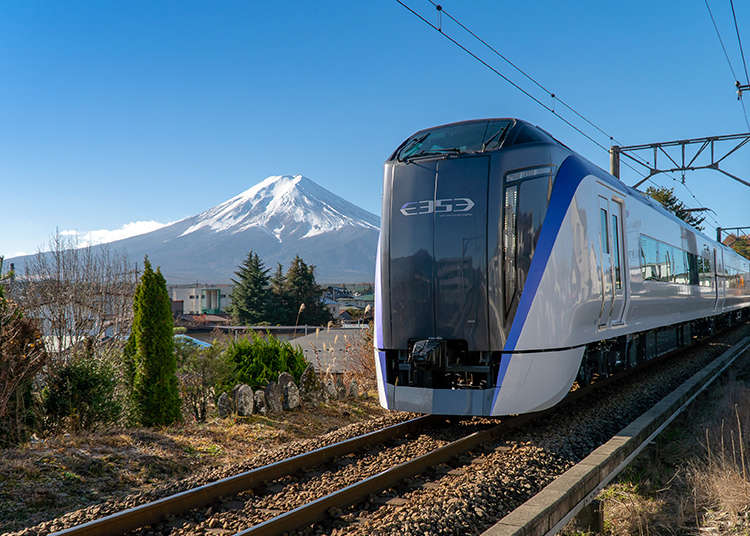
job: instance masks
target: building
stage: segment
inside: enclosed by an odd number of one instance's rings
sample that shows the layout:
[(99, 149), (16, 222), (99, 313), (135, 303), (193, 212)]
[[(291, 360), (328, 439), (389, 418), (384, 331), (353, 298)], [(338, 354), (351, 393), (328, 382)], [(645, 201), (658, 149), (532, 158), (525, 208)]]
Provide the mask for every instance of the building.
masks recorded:
[(228, 309), (231, 304), (231, 292), (234, 285), (226, 284), (197, 284), (169, 285), (168, 292), (172, 301), (172, 312), (181, 311), (181, 314), (216, 314), (227, 313)]
[[(374, 305), (374, 296), (371, 294), (358, 296), (341, 297), (335, 300), (328, 298), (324, 298), (324, 303), (335, 319), (347, 321), (351, 320), (351, 316), (343, 318), (341, 317), (345, 311), (354, 309), (362, 312), (367, 317), (371, 315)], [(367, 309), (369, 305), (369, 310)]]

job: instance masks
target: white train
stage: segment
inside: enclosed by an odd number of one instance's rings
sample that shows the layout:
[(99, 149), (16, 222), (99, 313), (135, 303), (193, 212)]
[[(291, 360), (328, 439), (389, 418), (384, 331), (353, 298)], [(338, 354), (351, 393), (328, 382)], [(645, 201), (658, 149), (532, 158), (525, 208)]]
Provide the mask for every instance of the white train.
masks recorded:
[(516, 119), (484, 119), (434, 127), (410, 136), (385, 164), (382, 226), (377, 256), (375, 302), (375, 356), (380, 403), (389, 409), (453, 415), (503, 415), (537, 411), (553, 406), (566, 396), (575, 380), (584, 385), (596, 375), (610, 375), (688, 343), (691, 338), (745, 317), (750, 309), (750, 261), (679, 220), (650, 198), (629, 187), (574, 152), (537, 127)]

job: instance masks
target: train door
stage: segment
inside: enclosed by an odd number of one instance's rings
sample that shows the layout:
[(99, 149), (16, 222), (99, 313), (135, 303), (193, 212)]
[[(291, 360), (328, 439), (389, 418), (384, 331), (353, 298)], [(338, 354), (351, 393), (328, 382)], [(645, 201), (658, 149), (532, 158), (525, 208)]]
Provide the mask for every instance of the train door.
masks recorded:
[(602, 284), (602, 303), (598, 322), (599, 328), (622, 323), (626, 304), (625, 249), (623, 228), (623, 206), (621, 200), (608, 196), (599, 196), (599, 230), (600, 276)]
[(624, 237), (624, 223), (623, 216), (624, 212), (622, 202), (613, 198), (610, 202), (610, 217), (611, 227), (610, 231), (612, 246), (612, 259), (614, 282), (614, 300), (611, 321), (612, 324), (622, 324), (624, 315), (626, 302), (627, 269), (626, 271), (626, 261)]
[(599, 196), (599, 247), (600, 267), (599, 265), (601, 284), (601, 306), (598, 324), (602, 328), (609, 324), (613, 309), (614, 299), (614, 275), (612, 263), (610, 232), (610, 215), (609, 202), (607, 198)]
[(723, 307), (725, 296), (725, 284), (726, 279), (722, 276), (725, 272), (724, 267), (723, 250), (718, 250), (714, 247), (713, 252), (714, 280), (715, 286), (715, 311), (720, 311)]

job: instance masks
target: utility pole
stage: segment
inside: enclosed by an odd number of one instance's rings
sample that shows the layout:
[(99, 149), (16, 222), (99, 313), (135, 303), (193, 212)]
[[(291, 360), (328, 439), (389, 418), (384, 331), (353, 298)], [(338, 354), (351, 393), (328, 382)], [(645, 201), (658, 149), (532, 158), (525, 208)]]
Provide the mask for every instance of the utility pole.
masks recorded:
[[(719, 166), (723, 161), (750, 141), (750, 133), (735, 134), (695, 138), (628, 146), (610, 146), (610, 173), (616, 177), (620, 178), (620, 160), (623, 155), (648, 171), (647, 176), (632, 186), (636, 188), (658, 173), (681, 172), (684, 180), (684, 172), (705, 169), (713, 169), (749, 187), (750, 181), (746, 180), (728, 172)], [(658, 161), (660, 153), (666, 162), (664, 166), (659, 166)], [(644, 151), (652, 154), (652, 162), (642, 155)], [(732, 146), (727, 149), (722, 142), (732, 142)], [(674, 153), (679, 149), (679, 155)]]
[(620, 179), (620, 146), (614, 145), (610, 147), (610, 174)]

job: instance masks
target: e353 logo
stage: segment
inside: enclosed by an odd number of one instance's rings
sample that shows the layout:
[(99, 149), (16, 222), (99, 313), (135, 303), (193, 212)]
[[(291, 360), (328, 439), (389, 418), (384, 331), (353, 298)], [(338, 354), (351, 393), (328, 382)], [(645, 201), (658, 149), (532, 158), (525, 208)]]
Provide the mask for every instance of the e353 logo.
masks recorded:
[(402, 205), (400, 212), (405, 216), (409, 216), (436, 213), (461, 213), (470, 211), (474, 207), (475, 203), (470, 198), (455, 198), (451, 199), (445, 199), (416, 201), (408, 202)]

